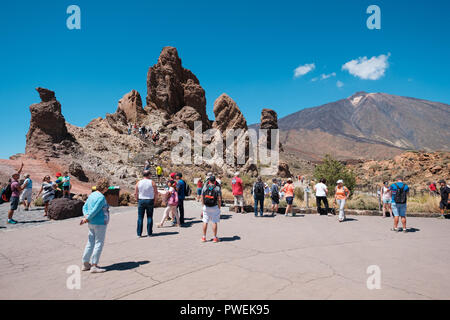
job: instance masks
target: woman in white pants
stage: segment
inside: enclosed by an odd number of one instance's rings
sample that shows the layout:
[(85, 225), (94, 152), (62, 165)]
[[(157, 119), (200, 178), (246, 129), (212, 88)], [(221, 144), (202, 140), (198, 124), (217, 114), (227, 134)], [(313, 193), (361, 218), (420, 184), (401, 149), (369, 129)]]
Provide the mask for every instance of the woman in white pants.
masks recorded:
[(335, 191), (335, 204), (336, 202), (339, 208), (339, 222), (343, 222), (345, 219), (345, 214), (344, 210), (346, 199), (349, 197), (350, 193), (348, 189), (343, 184), (343, 180), (339, 180), (338, 179), (337, 184)]

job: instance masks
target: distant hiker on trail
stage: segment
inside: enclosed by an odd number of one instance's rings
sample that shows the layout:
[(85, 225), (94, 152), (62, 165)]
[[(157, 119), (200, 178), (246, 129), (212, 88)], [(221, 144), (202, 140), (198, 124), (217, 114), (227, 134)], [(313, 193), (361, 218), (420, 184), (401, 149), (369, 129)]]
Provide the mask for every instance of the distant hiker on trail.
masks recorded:
[(151, 137), (152, 137), (153, 133), (152, 129), (150, 128), (148, 128), (148, 136)]
[(221, 242), (217, 236), (217, 231), (218, 227), (217, 225), (220, 221), (220, 213), (222, 202), (222, 197), (220, 188), (216, 184), (215, 176), (211, 175), (203, 188), (202, 193), (202, 200), (203, 214), (202, 212), (203, 229), (202, 227), (203, 235), (201, 241), (206, 242), (206, 238), (208, 223), (211, 222), (214, 236), (213, 241), (214, 243)]
[(286, 183), (283, 187), (282, 189), (285, 194), (287, 205), (285, 213), (285, 217), (287, 217), (290, 212), (292, 217), (293, 216), (293, 212), (292, 208), (294, 196), (294, 185), (292, 179), (293, 178), (288, 178)]
[(147, 235), (151, 237), (153, 230), (153, 221), (154, 203), (154, 199), (157, 199), (158, 193), (157, 187), (154, 181), (151, 180), (150, 175), (151, 177), (150, 171), (144, 171), (143, 176), (144, 178), (137, 183), (135, 187), (135, 197), (138, 202), (138, 210), (137, 231), (137, 235), (140, 239), (142, 236), (144, 215), (147, 214)]
[[(179, 198), (178, 199), (178, 194), (176, 190), (176, 181), (172, 180), (170, 181), (169, 182), (169, 188), (166, 194), (167, 200), (167, 204), (163, 217), (161, 221), (157, 226), (158, 228), (162, 228), (166, 220), (169, 220), (170, 215), (174, 215), (173, 224), (180, 228), (180, 218), (177, 209)], [(176, 223), (175, 221), (176, 218)]]
[(447, 185), (444, 179), (439, 181), (440, 187), (440, 193), (441, 197), (440, 206), (440, 211), (441, 215), (440, 218), (445, 218), (445, 209), (450, 210), (450, 201), (449, 197), (450, 191), (450, 186)]
[(25, 208), (24, 209), (25, 211), (29, 211), (29, 208), (31, 204), (32, 198), (32, 181), (30, 177), (30, 174), (25, 174), (25, 179), (21, 187), (22, 191), (23, 190), (20, 196), (19, 202), (23, 204)]
[(44, 203), (44, 216), (48, 216), (48, 208), (49, 202), (55, 198), (55, 194), (56, 184), (52, 182), (50, 176), (46, 175), (43, 179), (43, 184), (42, 182), (41, 188), (36, 197), (37, 199), (42, 192), (43, 191), (42, 199)]
[(252, 189), (252, 193), (254, 198), (254, 214), (256, 218), (258, 215), (258, 203), (259, 205), (259, 210), (261, 218), (263, 216), (264, 204), (264, 184), (261, 177), (258, 177), (256, 182), (254, 184)]
[(323, 202), (325, 207), (325, 214), (328, 214), (329, 208), (327, 197), (328, 191), (326, 184), (326, 180), (327, 179), (321, 178), (318, 183), (314, 186), (314, 190), (316, 194), (316, 199), (317, 211), (319, 215), (321, 212), (321, 202)]
[(145, 163), (144, 167), (144, 171), (146, 171), (150, 170), (150, 164), (149, 160), (146, 160)]
[(203, 186), (203, 182), (201, 178), (199, 178), (197, 182), (197, 202), (200, 202), (201, 200), (202, 190)]
[(381, 189), (381, 197), (383, 205), (382, 212), (383, 210), (383, 215), (384, 219), (388, 215), (385, 213), (389, 212), (391, 217), (392, 215), (393, 217), (392, 210), (392, 205), (391, 207), (392, 201), (392, 193), (389, 187), (389, 184), (386, 180), (383, 184), (383, 186)]
[(130, 122), (128, 125), (128, 130), (127, 128), (128, 132), (128, 135), (131, 135), (132, 131), (132, 126)]
[(270, 189), (268, 184), (266, 183), (264, 183), (264, 193), (265, 197), (269, 197), (270, 193)]
[(399, 218), (400, 216), (403, 228), (403, 232), (407, 233), (406, 222), (407, 200), (407, 196), (409, 192), (409, 186), (403, 182), (403, 179), (400, 175), (396, 180), (397, 182), (391, 185), (390, 189), (392, 193), (392, 209), (394, 217), (394, 227), (390, 230), (398, 232), (399, 231), (398, 226)]
[(177, 185), (176, 187), (178, 195), (178, 207), (180, 219), (179, 224), (183, 225), (185, 223), (184, 216), (184, 200), (186, 196), (186, 191), (187, 187), (186, 183), (182, 178), (182, 173), (177, 173), (176, 176)]
[(70, 180), (69, 172), (65, 172), (64, 175), (64, 177), (62, 179), (62, 185), (63, 197), (66, 198), (70, 198), (71, 183)]
[(334, 202), (339, 208), (339, 222), (341, 222), (345, 221), (345, 214), (344, 209), (346, 201), (350, 195), (350, 192), (348, 188), (344, 186), (344, 181), (340, 179), (340, 180), (337, 181), (337, 185), (335, 189), (335, 197)]
[(231, 181), (232, 187), (232, 191), (234, 198), (234, 205), (235, 213), (239, 212), (238, 211), (238, 207), (240, 210), (241, 214), (245, 214), (244, 207), (243, 187), (243, 183), (241, 178), (239, 177), (240, 173), (236, 172), (234, 177)]
[(271, 199), (272, 203), (271, 209), (272, 211), (272, 216), (275, 216), (275, 213), (278, 213), (278, 209), (280, 198), (279, 192), (279, 188), (277, 183), (277, 179), (275, 178), (273, 178), (272, 182), (273, 182), (271, 187), (270, 194)]
[(17, 221), (13, 219), (14, 212), (18, 207), (21, 189), (21, 187), (19, 183), (20, 175), (22, 171), (23, 167), (23, 163), (22, 163), (20, 168), (17, 173), (13, 174), (12, 177), (11, 184), (10, 189), (11, 187), (10, 205), (10, 209), (8, 213), (8, 218), (7, 223), (10, 224), (17, 224)]
[(109, 183), (106, 179), (101, 179), (97, 182), (96, 191), (90, 194), (83, 207), (83, 213), (84, 217), (79, 224), (81, 225), (88, 223), (89, 232), (88, 241), (85, 248), (82, 259), (82, 271), (89, 271), (92, 273), (101, 273), (107, 270), (97, 266), (101, 255), (104, 244), (107, 226), (108, 225), (110, 216), (109, 211), (109, 207), (105, 198), (104, 193), (108, 192)]

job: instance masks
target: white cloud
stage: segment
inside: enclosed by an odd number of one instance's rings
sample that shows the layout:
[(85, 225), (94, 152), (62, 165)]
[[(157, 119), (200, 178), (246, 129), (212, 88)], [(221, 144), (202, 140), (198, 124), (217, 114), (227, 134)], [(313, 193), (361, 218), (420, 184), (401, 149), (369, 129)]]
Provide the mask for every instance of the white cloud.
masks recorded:
[(337, 87), (340, 88), (344, 86), (344, 83), (338, 80), (336, 84)]
[(359, 57), (358, 59), (352, 60), (346, 63), (342, 66), (342, 70), (347, 70), (351, 74), (362, 79), (367, 80), (377, 80), (384, 76), (385, 72), (389, 65), (388, 60), (390, 53), (386, 55), (382, 54), (377, 57), (375, 56), (369, 59), (366, 57)]
[(327, 79), (331, 77), (335, 77), (336, 75), (336, 74), (334, 71), (333, 73), (326, 75), (328, 74), (322, 74), (321, 76), (321, 80)]
[(302, 66), (297, 67), (294, 71), (294, 78), (297, 78), (302, 76), (306, 74), (315, 69), (315, 64), (313, 63), (311, 64), (306, 64)]

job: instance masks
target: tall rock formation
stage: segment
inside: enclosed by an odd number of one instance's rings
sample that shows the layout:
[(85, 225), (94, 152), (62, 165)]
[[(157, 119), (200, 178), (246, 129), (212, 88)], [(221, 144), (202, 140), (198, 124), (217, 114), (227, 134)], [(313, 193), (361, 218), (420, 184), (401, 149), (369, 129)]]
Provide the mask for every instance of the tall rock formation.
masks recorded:
[(266, 108), (262, 110), (261, 115), (261, 120), (260, 129), (267, 129), (267, 148), (271, 150), (271, 144), (272, 138), (271, 134), (273, 129), (278, 129), (278, 125), (277, 114), (274, 110)]
[(157, 64), (149, 68), (147, 79), (147, 87), (148, 93), (146, 101), (148, 107), (165, 111), (170, 115), (174, 115), (186, 106), (193, 108), (199, 114), (204, 126), (210, 129), (210, 122), (206, 113), (206, 103), (205, 92), (196, 76), (189, 70), (182, 67), (182, 62), (178, 55), (177, 49), (173, 47), (164, 47), (161, 53)]
[(219, 129), (223, 133), (225, 133), (227, 129), (242, 129), (246, 130), (248, 129), (246, 120), (240, 110), (235, 101), (226, 94), (224, 92), (220, 97), (215, 100), (213, 111), (215, 115), (215, 120), (212, 127)]
[(65, 149), (65, 152), (69, 152), (68, 148), (74, 140), (67, 130), (65, 119), (61, 112), (61, 105), (56, 99), (54, 91), (38, 87), (40, 88), (36, 88), (42, 101), (40, 103), (31, 105), (30, 108), (31, 117), (29, 130), (26, 137), (26, 153), (32, 155), (39, 153), (43, 153), (49, 156), (52, 155), (56, 151)]
[(124, 95), (122, 99), (119, 100), (117, 112), (121, 111), (125, 114), (126, 118), (129, 123), (137, 123), (141, 120), (139, 119), (145, 115), (145, 113), (142, 104), (141, 96), (136, 90), (132, 90), (132, 91)]

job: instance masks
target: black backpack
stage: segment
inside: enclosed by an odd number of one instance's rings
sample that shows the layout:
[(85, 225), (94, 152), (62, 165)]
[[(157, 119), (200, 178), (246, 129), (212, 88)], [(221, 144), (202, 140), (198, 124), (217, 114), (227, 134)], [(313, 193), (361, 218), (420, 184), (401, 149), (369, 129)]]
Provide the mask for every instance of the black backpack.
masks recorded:
[(7, 202), (10, 200), (12, 194), (11, 183), (7, 183), (9, 184), (3, 189), (2, 188), (1, 197), (0, 203)]
[(272, 190), (274, 189), (272, 187), (271, 198), (275, 201), (279, 201), (279, 197), (280, 199), (278, 189), (277, 187), (276, 190)]
[(217, 205), (218, 203), (218, 195), (216, 189), (216, 187), (217, 186), (208, 184), (203, 193), (203, 197), (205, 206), (209, 207), (213, 207)]
[(407, 197), (405, 189), (405, 187), (407, 185), (403, 184), (404, 185), (400, 188), (397, 184), (395, 184), (397, 188), (394, 198), (395, 203), (404, 204), (407, 202)]
[(264, 184), (261, 182), (256, 182), (254, 190), (254, 195), (258, 197), (264, 197)]

